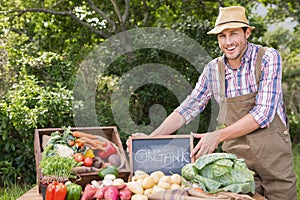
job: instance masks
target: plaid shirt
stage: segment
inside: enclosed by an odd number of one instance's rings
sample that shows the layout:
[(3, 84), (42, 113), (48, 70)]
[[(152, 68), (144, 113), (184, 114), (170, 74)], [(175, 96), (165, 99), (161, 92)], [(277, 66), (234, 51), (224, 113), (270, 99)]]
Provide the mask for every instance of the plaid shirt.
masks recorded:
[[(247, 49), (242, 59), (241, 66), (237, 69), (232, 69), (226, 61), (224, 55), (222, 58), (225, 65), (225, 94), (226, 98), (234, 97), (247, 94), (258, 91), (255, 105), (249, 114), (251, 114), (260, 126), (261, 128), (268, 127), (274, 118), (276, 112), (286, 126), (287, 124), (287, 118), (284, 110), (281, 84), (282, 78), (282, 66), (280, 54), (274, 49), (268, 48), (263, 57), (262, 64), (262, 72), (258, 89), (255, 79), (255, 68), (257, 55), (258, 45), (248, 43)], [(191, 94), (182, 102), (180, 106), (175, 109), (175, 111), (182, 115), (188, 123), (204, 110), (209, 100), (213, 97), (219, 104), (220, 100), (219, 94), (220, 88), (218, 72), (218, 57), (207, 64), (199, 78), (197, 83)]]

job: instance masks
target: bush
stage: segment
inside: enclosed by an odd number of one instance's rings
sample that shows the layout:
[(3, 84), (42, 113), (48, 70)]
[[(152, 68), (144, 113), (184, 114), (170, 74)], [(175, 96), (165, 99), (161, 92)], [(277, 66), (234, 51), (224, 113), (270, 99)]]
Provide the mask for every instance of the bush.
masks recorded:
[(6, 183), (24, 182), (29, 183), (35, 183), (35, 173), (34, 150), (34, 129), (44, 127), (62, 126), (66, 124), (72, 125), (72, 114), (71, 110), (72, 106), (72, 92), (59, 85), (53, 88), (43, 87), (43, 83), (37, 81), (34, 77), (23, 74), (19, 77), (23, 77), (18, 83), (14, 84), (12, 88), (6, 94), (0, 102), (0, 113), (1, 123), (0, 125), (1, 139), (0, 147), (3, 151), (0, 163), (0, 185), (2, 186)]

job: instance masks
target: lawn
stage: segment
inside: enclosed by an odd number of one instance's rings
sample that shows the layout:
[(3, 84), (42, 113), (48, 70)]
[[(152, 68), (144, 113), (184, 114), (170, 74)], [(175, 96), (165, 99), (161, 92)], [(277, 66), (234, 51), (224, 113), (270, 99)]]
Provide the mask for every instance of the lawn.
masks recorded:
[[(21, 196), (24, 193), (34, 186), (28, 185), (23, 186), (15, 185), (11, 185), (3, 188), (0, 188), (0, 200), (14, 200)], [(297, 178), (297, 190), (299, 198), (300, 196), (300, 144), (296, 145), (295, 144), (293, 148), (294, 156), (294, 165), (295, 171)]]

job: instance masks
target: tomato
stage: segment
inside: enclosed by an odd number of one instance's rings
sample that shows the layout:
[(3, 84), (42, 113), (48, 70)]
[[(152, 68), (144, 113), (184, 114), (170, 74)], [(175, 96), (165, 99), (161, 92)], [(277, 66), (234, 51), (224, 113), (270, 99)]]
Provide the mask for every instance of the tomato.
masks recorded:
[(93, 163), (93, 159), (91, 157), (88, 157), (84, 158), (84, 159), (83, 163), (84, 161), (84, 166), (90, 167), (90, 165), (91, 167)]
[(74, 158), (76, 162), (80, 162), (84, 161), (84, 157), (82, 153), (75, 153), (74, 156)]

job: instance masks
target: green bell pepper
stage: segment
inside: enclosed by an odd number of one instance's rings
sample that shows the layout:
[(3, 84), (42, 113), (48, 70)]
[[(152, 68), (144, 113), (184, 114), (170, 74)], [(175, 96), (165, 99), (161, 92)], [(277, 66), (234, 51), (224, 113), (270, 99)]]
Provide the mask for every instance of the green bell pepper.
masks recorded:
[(114, 165), (110, 165), (102, 169), (98, 172), (98, 175), (102, 181), (104, 179), (105, 175), (110, 174), (112, 174), (116, 176), (117, 178), (118, 176), (118, 170), (116, 166)]
[(83, 188), (79, 185), (75, 183), (69, 182), (68, 182), (65, 184), (67, 188), (67, 193), (66, 200), (80, 200), (82, 189)]

